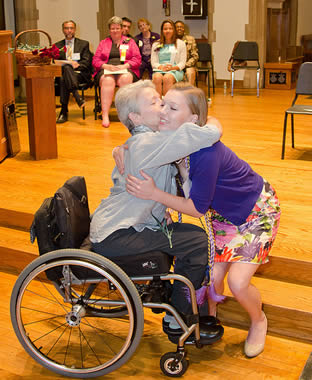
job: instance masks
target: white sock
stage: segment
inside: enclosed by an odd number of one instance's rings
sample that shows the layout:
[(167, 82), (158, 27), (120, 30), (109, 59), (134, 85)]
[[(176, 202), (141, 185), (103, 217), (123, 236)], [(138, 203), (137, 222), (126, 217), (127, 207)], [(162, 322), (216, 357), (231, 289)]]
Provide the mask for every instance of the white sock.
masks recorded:
[(169, 328), (174, 329), (179, 329), (180, 327), (180, 326), (174, 317), (171, 315), (166, 314), (164, 318), (164, 320), (167, 324), (169, 321)]
[(173, 316), (173, 320), (171, 322), (170, 320), (169, 327), (171, 329), (178, 329), (182, 328), (180, 326), (174, 317)]
[(166, 314), (165, 313), (164, 320), (164, 321), (168, 323), (169, 321), (169, 324), (172, 320), (176, 320), (175, 319), (172, 315)]

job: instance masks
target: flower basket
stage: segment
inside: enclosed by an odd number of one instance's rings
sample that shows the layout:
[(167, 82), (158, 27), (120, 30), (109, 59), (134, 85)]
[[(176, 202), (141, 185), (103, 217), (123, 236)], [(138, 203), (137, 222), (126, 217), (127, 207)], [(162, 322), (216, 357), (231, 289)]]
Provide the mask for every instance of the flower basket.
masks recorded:
[(30, 29), (32, 30), (27, 30), (23, 31), (16, 35), (14, 42), (14, 52), (18, 64), (23, 65), (29, 66), (30, 65), (49, 65), (51, 62), (51, 57), (44, 55), (46, 56), (44, 56), (37, 54), (36, 55), (31, 51), (20, 49), (18, 49), (17, 45), (18, 39), (21, 35), (30, 32), (39, 32), (44, 33), (47, 37), (49, 41), (49, 46), (50, 44), (51, 46), (52, 42), (50, 35), (46, 32), (42, 30), (36, 29)]

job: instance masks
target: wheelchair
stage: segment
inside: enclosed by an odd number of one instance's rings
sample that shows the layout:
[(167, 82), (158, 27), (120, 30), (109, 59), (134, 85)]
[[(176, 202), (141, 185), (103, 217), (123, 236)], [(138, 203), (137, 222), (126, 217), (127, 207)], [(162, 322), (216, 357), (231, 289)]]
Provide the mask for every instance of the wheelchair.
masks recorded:
[[(167, 312), (175, 317), (182, 330), (180, 335), (169, 340), (177, 345), (176, 351), (165, 353), (160, 360), (160, 368), (165, 375), (172, 377), (180, 377), (186, 372), (188, 365), (185, 346), (190, 343), (198, 348), (204, 347), (200, 340), (199, 317), (194, 286), (187, 278), (171, 272), (172, 258), (160, 251), (149, 252), (131, 257), (114, 257), (114, 261), (86, 249), (78, 248), (63, 248), (42, 254), (27, 266), (18, 277), (12, 292), (10, 306), (11, 321), (18, 340), (29, 355), (44, 367), (61, 375), (76, 378), (90, 378), (105, 375), (119, 368), (129, 360), (140, 343), (144, 326), (144, 306), (157, 313)], [(189, 294), (193, 314), (185, 318), (169, 303), (173, 281), (182, 281)]]

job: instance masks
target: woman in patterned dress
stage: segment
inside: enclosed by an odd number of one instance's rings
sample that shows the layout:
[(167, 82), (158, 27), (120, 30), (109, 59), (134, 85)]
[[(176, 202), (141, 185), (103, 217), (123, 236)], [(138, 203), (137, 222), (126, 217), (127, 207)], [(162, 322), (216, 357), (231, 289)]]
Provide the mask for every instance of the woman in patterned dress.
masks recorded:
[[(258, 174), (244, 161), (238, 158), (235, 153), (219, 141), (211, 147), (203, 149), (192, 154), (178, 164), (183, 184), (184, 198), (163, 192), (156, 187), (152, 178), (141, 172), (145, 180), (138, 179), (134, 177), (128, 177), (127, 189), (130, 194), (143, 199), (151, 199), (159, 202), (174, 210), (196, 217), (201, 217), (211, 210), (212, 222), (216, 244), (216, 252), (213, 272), (214, 286), (217, 293), (222, 295), (224, 288), (224, 276), (228, 273), (227, 281), (232, 294), (248, 313), (250, 317), (251, 323), (247, 338), (244, 345), (245, 354), (249, 357), (257, 356), (263, 351), (267, 329), (267, 319), (262, 310), (262, 303), (260, 294), (257, 288), (249, 282), (260, 265), (268, 261), (267, 257), (276, 236), (280, 218), (280, 206), (275, 191), (269, 183)], [(188, 111), (198, 115), (198, 123), (202, 126), (202, 120), (207, 118), (207, 105), (200, 104), (207, 101), (205, 97), (200, 95), (201, 90), (184, 83), (178, 83), (165, 95), (159, 130), (175, 130), (182, 124), (184, 116)], [(211, 315), (216, 315), (217, 302), (209, 298), (209, 311)]]

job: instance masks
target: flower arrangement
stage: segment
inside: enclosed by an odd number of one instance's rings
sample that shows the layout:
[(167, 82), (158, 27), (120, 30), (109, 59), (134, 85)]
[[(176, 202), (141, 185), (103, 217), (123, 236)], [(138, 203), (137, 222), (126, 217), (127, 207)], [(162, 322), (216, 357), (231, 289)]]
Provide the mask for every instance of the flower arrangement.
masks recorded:
[(32, 50), (32, 54), (34, 55), (38, 55), (42, 57), (47, 57), (53, 59), (59, 59), (60, 55), (61, 50), (62, 51), (66, 52), (66, 48), (65, 44), (64, 47), (60, 49), (54, 44), (49, 48), (45, 47), (40, 49), (36, 49)]
[[(59, 59), (61, 51), (66, 51), (66, 46), (60, 49), (54, 44), (52, 45), (51, 38), (48, 33), (42, 30), (36, 29), (32, 29), (21, 32), (17, 34), (14, 40), (14, 47), (7, 51), (14, 53), (16, 57), (17, 63), (21, 65), (48, 65), (51, 63), (51, 59)], [(18, 38), (25, 33), (29, 33), (30, 32), (39, 32), (45, 34), (48, 39), (50, 47), (49, 48), (36, 45), (31, 45), (18, 42)]]
[(40, 46), (24, 44), (18, 44), (17, 48), (8, 49), (10, 53), (11, 52), (15, 53), (18, 64), (29, 65), (43, 65), (50, 64), (52, 59), (59, 59), (61, 50), (62, 51), (66, 52), (66, 46), (60, 49), (54, 44), (50, 48), (45, 47), (41, 48)]
[(15, 48), (9, 48), (7, 52), (14, 53), (16, 49), (17, 50), (25, 52), (32, 53), (32, 55), (37, 55), (41, 57), (47, 57), (51, 59), (59, 59), (60, 55), (61, 50), (62, 51), (66, 52), (66, 46), (60, 49), (54, 44), (50, 47), (48, 48), (46, 47), (43, 48), (39, 47), (41, 46), (24, 44), (20, 43), (15, 50)]

